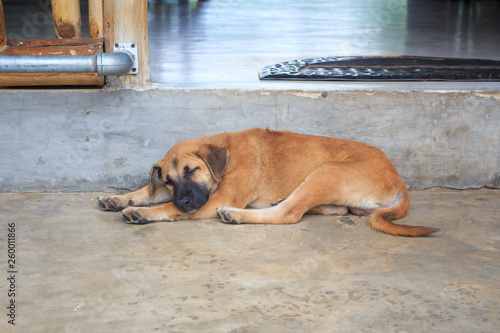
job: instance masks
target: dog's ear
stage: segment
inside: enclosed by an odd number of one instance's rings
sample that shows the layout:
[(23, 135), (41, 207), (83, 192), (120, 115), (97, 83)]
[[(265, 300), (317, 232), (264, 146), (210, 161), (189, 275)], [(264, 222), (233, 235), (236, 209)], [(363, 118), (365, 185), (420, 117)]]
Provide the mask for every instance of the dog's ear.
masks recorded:
[(160, 180), (162, 177), (162, 170), (160, 166), (154, 165), (151, 170), (150, 172), (149, 183), (149, 190), (151, 195), (153, 195), (155, 190), (155, 174), (157, 174), (157, 176)]
[(229, 150), (226, 148), (214, 145), (209, 144), (205, 144), (201, 146), (196, 154), (199, 157), (203, 160), (209, 169), (212, 176), (217, 182), (221, 181), (222, 175), (228, 163), (229, 157)]

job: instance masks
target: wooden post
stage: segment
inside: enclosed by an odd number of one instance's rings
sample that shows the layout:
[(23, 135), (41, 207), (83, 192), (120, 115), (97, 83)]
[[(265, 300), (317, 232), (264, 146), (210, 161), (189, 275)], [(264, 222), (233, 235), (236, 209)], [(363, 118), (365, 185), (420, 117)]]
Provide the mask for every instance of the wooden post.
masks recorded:
[(114, 43), (136, 43), (138, 50), (138, 65), (139, 67), (138, 74), (121, 76), (117, 81), (108, 79), (108, 84), (110, 81), (112, 85), (124, 87), (130, 87), (143, 86), (151, 83), (149, 60), (147, 5), (147, 0), (104, 0), (104, 29), (105, 51), (112, 52)]
[(104, 32), (103, 25), (103, 0), (89, 0), (89, 35), (91, 38), (98, 37), (103, 37)]
[(79, 0), (51, 0), (52, 6), (53, 20), (56, 33), (58, 38), (81, 38), (81, 20)]
[(7, 42), (7, 39), (5, 27), (5, 22), (4, 18), (3, 11), (2, 1), (0, 0), (0, 52), (2, 48), (6, 46)]

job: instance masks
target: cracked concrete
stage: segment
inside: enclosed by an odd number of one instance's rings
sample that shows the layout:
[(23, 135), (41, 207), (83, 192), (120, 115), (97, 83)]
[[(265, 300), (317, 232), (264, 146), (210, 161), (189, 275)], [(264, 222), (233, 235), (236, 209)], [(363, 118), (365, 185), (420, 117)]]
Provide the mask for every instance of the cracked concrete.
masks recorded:
[[(299, 224), (282, 226), (260, 225), (226, 225), (212, 219), (169, 223), (156, 223), (138, 226), (123, 224), (118, 213), (100, 211), (93, 200), (99, 193), (57, 194), (0, 194), (0, 208), (3, 214), (2, 231), (6, 236), (8, 223), (15, 223), (17, 311), (16, 326), (8, 325), (6, 316), (0, 323), (1, 332), (369, 332), (494, 332), (500, 324), (500, 234), (498, 225), (500, 190), (441, 190), (410, 191), (412, 203), (409, 214), (401, 223), (436, 227), (442, 230), (434, 236), (416, 239), (394, 237), (375, 232), (366, 225), (366, 219), (350, 215), (342, 217), (306, 216)], [(0, 301), (5, 313), (8, 300), (4, 281)], [(8, 246), (3, 240), (0, 250), (5, 261)]]

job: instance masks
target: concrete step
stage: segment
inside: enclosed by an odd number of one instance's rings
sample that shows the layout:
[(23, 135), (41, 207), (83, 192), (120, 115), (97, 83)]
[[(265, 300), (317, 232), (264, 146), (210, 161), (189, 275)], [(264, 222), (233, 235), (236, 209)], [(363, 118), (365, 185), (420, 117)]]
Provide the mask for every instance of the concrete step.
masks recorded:
[(0, 160), (0, 191), (113, 191), (118, 189), (133, 190), (147, 183), (150, 167), (163, 156), (173, 144), (186, 139), (228, 131), (234, 131), (255, 127), (261, 127), (356, 140), (378, 147), (388, 155), (409, 187), (415, 189), (434, 187), (469, 188), (500, 187), (500, 90), (360, 89), (289, 90), (285, 89), (173, 89), (157, 86), (142, 90), (0, 90), (0, 134), (0, 150), (3, 156)]

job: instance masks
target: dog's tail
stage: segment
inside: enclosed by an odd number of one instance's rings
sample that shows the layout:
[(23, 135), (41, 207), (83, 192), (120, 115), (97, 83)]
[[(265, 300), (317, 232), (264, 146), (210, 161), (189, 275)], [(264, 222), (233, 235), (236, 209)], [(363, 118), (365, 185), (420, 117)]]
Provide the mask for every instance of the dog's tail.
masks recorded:
[(429, 235), (439, 230), (431, 227), (413, 226), (409, 226), (401, 225), (390, 222), (390, 221), (399, 219), (405, 216), (408, 210), (410, 204), (408, 192), (406, 188), (403, 188), (398, 194), (396, 198), (397, 202), (394, 206), (385, 208), (378, 209), (369, 216), (368, 224), (375, 230), (396, 236), (404, 236), (413, 237)]

